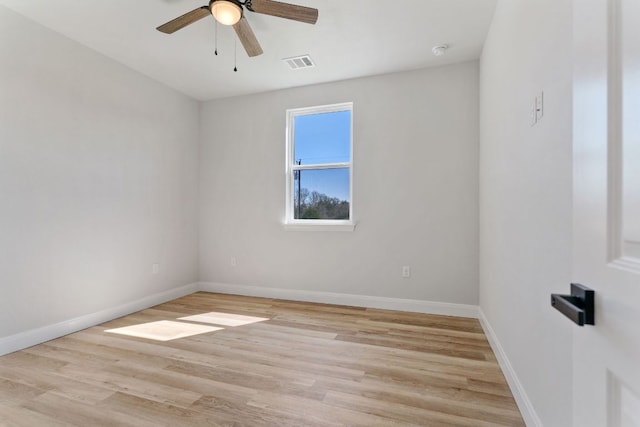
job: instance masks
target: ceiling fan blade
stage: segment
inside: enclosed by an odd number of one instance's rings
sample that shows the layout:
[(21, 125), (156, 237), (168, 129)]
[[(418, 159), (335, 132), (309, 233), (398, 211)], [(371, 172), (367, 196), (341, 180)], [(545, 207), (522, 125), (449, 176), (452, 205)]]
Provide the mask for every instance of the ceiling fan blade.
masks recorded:
[(244, 15), (233, 27), (236, 33), (247, 53), (249, 57), (254, 57), (262, 54), (263, 51), (254, 33)]
[(318, 17), (318, 9), (270, 0), (252, 0), (245, 3), (248, 9), (254, 12), (283, 18), (311, 24), (316, 24)]
[(209, 9), (206, 5), (187, 13), (164, 24), (156, 28), (159, 31), (167, 34), (171, 34), (201, 19), (211, 14)]

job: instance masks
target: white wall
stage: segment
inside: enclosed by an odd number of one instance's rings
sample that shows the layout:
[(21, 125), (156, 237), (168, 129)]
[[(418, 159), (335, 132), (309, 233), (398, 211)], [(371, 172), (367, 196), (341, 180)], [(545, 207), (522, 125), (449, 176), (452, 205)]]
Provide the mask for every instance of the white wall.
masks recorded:
[[(197, 180), (198, 104), (96, 53), (4, 8), (0, 7), (0, 223), (0, 338), (107, 309), (197, 281)], [(159, 275), (151, 275), (152, 263), (160, 263)]]
[[(470, 62), (451, 66), (347, 81), (209, 102), (204, 104), (201, 112), (200, 279), (207, 282), (468, 304), (477, 304), (478, 234), (478, 63)], [(285, 205), (285, 109), (354, 101), (354, 217), (358, 224), (354, 232), (286, 232), (282, 227)], [(401, 279), (401, 265), (412, 266), (412, 279)], [(231, 257), (237, 257), (237, 266), (231, 266)]]
[[(493, 23), (481, 57), (480, 78), (480, 306), (504, 350), (540, 421), (547, 427), (572, 425), (571, 364), (571, 323), (550, 307), (550, 293), (568, 292), (571, 275), (571, 197), (572, 193), (571, 122), (571, 40), (571, 0), (501, 0), (498, 4)], [(544, 117), (534, 128), (529, 125), (529, 109), (536, 92), (544, 89)]]

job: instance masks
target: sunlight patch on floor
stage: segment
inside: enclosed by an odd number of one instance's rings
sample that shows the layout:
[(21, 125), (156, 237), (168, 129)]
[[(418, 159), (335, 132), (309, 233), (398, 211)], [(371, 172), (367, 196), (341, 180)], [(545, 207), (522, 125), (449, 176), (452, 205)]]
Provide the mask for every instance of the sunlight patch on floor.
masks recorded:
[(221, 330), (225, 328), (187, 323), (164, 320), (113, 329), (105, 330), (105, 332), (118, 334), (160, 341), (168, 341)]
[(231, 327), (247, 325), (250, 324), (270, 320), (267, 318), (255, 317), (233, 314), (227, 313), (212, 312), (179, 318), (178, 320), (183, 320), (211, 324), (227, 326)]

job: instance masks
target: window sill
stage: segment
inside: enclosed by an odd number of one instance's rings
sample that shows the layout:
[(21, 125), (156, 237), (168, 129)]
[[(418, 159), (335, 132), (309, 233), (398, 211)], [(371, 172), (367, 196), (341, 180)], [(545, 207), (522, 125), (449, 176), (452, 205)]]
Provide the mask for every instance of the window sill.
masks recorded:
[(317, 231), (326, 232), (352, 232), (355, 230), (356, 224), (352, 222), (346, 221), (305, 221), (303, 222), (292, 222), (283, 224), (285, 231), (308, 231), (319, 232)]

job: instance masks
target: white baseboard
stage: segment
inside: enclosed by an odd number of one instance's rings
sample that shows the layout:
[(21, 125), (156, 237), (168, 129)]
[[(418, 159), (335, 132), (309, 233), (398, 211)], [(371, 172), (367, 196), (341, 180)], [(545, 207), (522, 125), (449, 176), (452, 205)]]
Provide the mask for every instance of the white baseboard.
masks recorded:
[(360, 307), (384, 309), (431, 314), (473, 318), (478, 318), (478, 306), (471, 305), (394, 298), (347, 294), (265, 287), (217, 283), (201, 282), (198, 287), (202, 291), (218, 293), (279, 299)]
[(94, 326), (104, 322), (136, 312), (198, 291), (198, 284), (194, 283), (156, 294), (118, 306), (65, 321), (5, 337), (0, 339), (0, 356), (20, 350)]
[(527, 427), (544, 427), (534, 408), (525, 390), (507, 356), (494, 331), (483, 312), (481, 308), (478, 308), (479, 318), (482, 327), (493, 351), (498, 361), (500, 367), (505, 377), (524, 420)]

